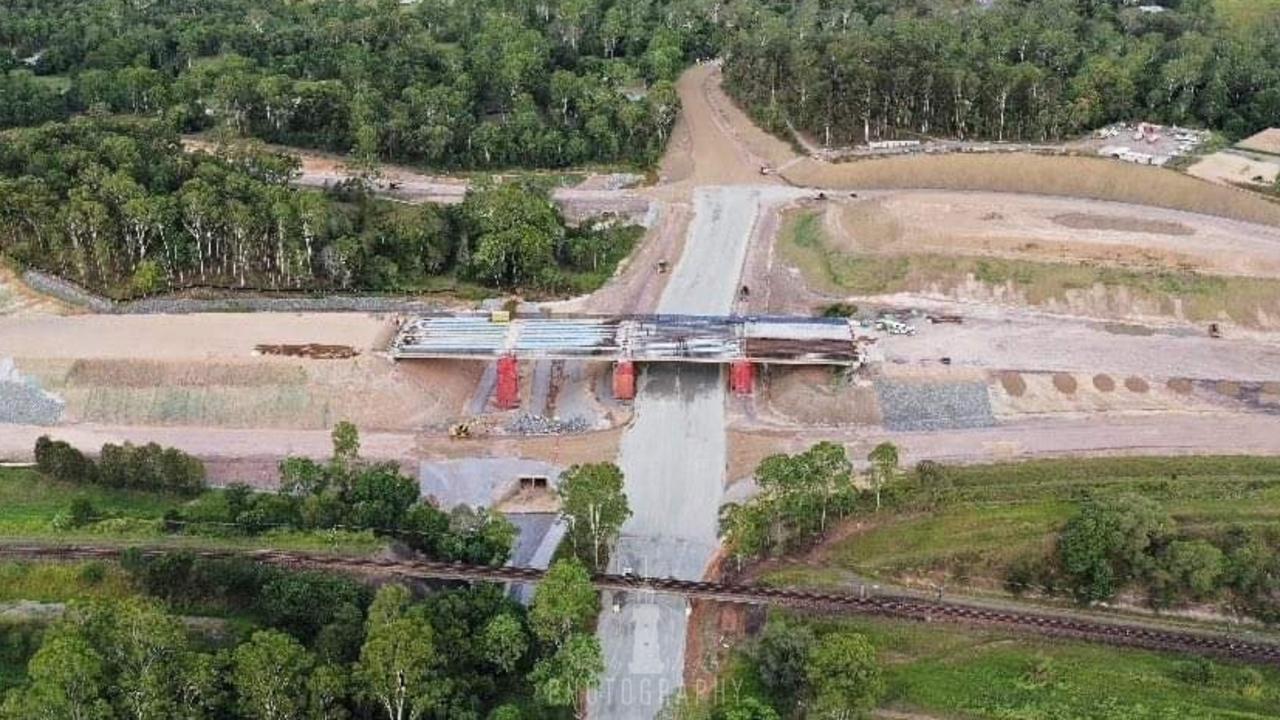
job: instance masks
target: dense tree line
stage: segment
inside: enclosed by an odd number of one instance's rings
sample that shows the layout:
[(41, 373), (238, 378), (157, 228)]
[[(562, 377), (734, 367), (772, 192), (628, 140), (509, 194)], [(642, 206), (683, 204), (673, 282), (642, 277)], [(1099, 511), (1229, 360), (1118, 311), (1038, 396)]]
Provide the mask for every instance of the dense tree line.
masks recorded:
[(345, 422), (337, 424), (333, 433), (334, 455), (325, 463), (295, 456), (280, 463), (281, 485), (279, 492), (256, 492), (244, 485), (233, 485), (223, 492), (165, 517), (172, 530), (202, 534), (221, 532), (256, 534), (274, 530), (321, 530), (340, 529), (366, 531), (393, 539), (434, 559), (501, 566), (509, 557), (517, 535), (516, 528), (498, 512), (462, 505), (446, 511), (421, 498), (418, 480), (403, 473), (395, 463), (367, 461), (359, 457), (359, 437), (355, 427)]
[(926, 136), (1044, 141), (1092, 129), (1112, 121), (1142, 119), (1213, 128), (1236, 138), (1275, 124), (1280, 115), (1280, 13), (1262, 13), (1253, 24), (1231, 23), (1217, 16), (1213, 0), (1171, 0), (1164, 12), (1146, 12), (1127, 0), (996, 0), (992, 3), (927, 0), (801, 0), (784, 4), (743, 0), (726, 5), (725, 73), (728, 89), (769, 127), (783, 132), (789, 124), (828, 144)]
[(697, 47), (705, 24), (694, 10), (680, 12), (658, 0), (490, 0), (483, 2), (369, 0), (349, 3), (299, 3), (280, 0), (172, 0), (147, 4), (107, 0), (50, 0), (39, 2), (7, 2), (0, 10), (0, 77), (8, 68), (28, 65), (39, 74), (65, 76), (71, 83), (65, 98), (42, 93), (25, 114), (8, 120), (54, 116), (68, 108), (160, 116), (187, 132), (223, 125), (238, 133), (276, 142), (354, 153), (361, 158), (409, 160), (441, 167), (562, 166), (587, 162), (651, 163), (661, 153), (679, 108), (671, 82)]
[(1271, 623), (1280, 622), (1280, 547), (1272, 531), (1238, 526), (1210, 536), (1179, 530), (1167, 510), (1151, 499), (1133, 494), (1107, 500), (1087, 498), (1057, 535), (1053, 551), (1047, 555), (1022, 558), (1007, 570), (1006, 587), (1017, 594), (1032, 590), (1047, 594), (1066, 593), (1082, 604), (1110, 601), (1126, 591), (1145, 595), (1151, 606), (1158, 609), (1196, 603), (1224, 603), (1238, 612)]
[[(324, 463), (301, 457), (288, 458), (280, 464), (281, 486), (278, 492), (256, 491), (244, 484), (233, 484), (222, 491), (209, 491), (204, 484), (204, 469), (199, 460), (177, 450), (156, 445), (105, 445), (96, 462), (65, 442), (39, 437), (35, 449), (38, 469), (51, 478), (67, 482), (97, 484), (108, 487), (175, 492), (196, 496), (191, 502), (169, 511), (156, 525), (156, 531), (201, 536), (250, 536), (273, 531), (355, 531), (390, 538), (433, 559), (499, 566), (509, 559), (518, 531), (502, 514), (461, 504), (447, 511), (421, 498), (417, 480), (402, 473), (395, 463), (365, 461), (359, 455), (359, 434), (354, 426), (343, 421), (334, 428), (334, 455)], [(86, 499), (78, 498), (55, 521), (55, 527), (76, 528), (111, 519)]]
[[(597, 641), (586, 629), (598, 610), (595, 592), (581, 566), (557, 564), (527, 610), (494, 584), (437, 590), (419, 598), (402, 585), (384, 585), (375, 594), (356, 581), (320, 573), (296, 573), (237, 560), (198, 560), (185, 553), (144, 559), (126, 554), (124, 563), (143, 593), (151, 595), (110, 602), (76, 603), (44, 633), (27, 665), (27, 679), (0, 699), (0, 717), (15, 720), (35, 718), (237, 720), (480, 718), (558, 718), (604, 670)], [(211, 634), (173, 614), (182, 611), (235, 613), (240, 621)]]
[(164, 448), (155, 443), (137, 446), (127, 442), (122, 445), (104, 444), (96, 462), (64, 441), (56, 441), (47, 436), (42, 436), (36, 440), (34, 451), (37, 468), (48, 477), (65, 482), (81, 484), (96, 484), (108, 487), (172, 492), (187, 495), (196, 495), (206, 490), (205, 469), (201, 460), (174, 448)]
[(183, 287), (207, 285), (269, 289), (350, 289), (410, 291), (426, 288), (445, 274), (492, 286), (566, 290), (607, 277), (635, 240), (635, 229), (612, 226), (569, 228), (544, 191), (526, 184), (482, 185), (459, 206), (407, 205), (373, 198), (358, 186), (329, 194), (289, 187), (297, 159), (237, 143), (214, 154), (184, 154), (176, 134), (159, 122), (85, 116), (69, 122), (0, 133), (0, 251), (24, 264), (47, 270), (116, 296), (126, 297)]

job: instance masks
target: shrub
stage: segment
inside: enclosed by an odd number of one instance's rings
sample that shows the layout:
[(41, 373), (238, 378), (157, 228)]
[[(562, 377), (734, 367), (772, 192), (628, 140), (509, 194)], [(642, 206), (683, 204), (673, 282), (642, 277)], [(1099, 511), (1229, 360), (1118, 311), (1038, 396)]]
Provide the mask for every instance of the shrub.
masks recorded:
[(37, 439), (35, 446), (35, 459), (40, 472), (59, 481), (78, 483), (90, 483), (96, 481), (97, 475), (94, 463), (82, 453), (65, 441), (55, 441), (46, 435)]
[(855, 316), (860, 308), (855, 304), (842, 302), (838, 302), (826, 306), (822, 311), (821, 316), (827, 318), (847, 318)]
[(85, 526), (99, 519), (99, 515), (98, 511), (91, 501), (84, 497), (78, 497), (72, 500), (69, 510), (69, 518), (70, 526), (76, 528)]

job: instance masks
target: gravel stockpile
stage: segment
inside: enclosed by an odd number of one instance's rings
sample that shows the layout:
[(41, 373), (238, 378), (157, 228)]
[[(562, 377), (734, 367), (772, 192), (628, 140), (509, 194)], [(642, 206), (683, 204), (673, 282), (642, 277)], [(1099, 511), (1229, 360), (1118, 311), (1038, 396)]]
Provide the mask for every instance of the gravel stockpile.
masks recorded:
[(984, 382), (944, 383), (912, 383), (878, 380), (875, 383), (885, 427), (892, 431), (910, 431), (960, 429), (991, 426), (995, 424), (987, 386)]
[(62, 414), (64, 403), (56, 397), (44, 391), (33, 381), (20, 376), (10, 359), (0, 359), (0, 423), (11, 424), (42, 425), (52, 425), (58, 422)]
[(591, 425), (585, 418), (575, 417), (567, 419), (555, 419), (533, 414), (521, 414), (505, 427), (511, 433), (525, 435), (570, 434), (584, 432), (591, 429)]

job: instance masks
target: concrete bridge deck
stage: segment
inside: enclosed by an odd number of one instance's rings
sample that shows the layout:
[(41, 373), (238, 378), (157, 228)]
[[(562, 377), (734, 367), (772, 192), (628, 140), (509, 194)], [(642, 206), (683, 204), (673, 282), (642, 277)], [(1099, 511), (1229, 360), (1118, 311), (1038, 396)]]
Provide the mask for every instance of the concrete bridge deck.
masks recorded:
[(510, 357), (522, 360), (581, 360), (733, 364), (739, 362), (804, 365), (859, 365), (863, 358), (858, 346), (870, 340), (856, 337), (853, 323), (839, 318), (752, 316), (654, 315), (620, 316), (550, 316), (497, 320), (486, 314), (414, 316), (403, 323), (392, 344), (390, 353), (394, 359), (490, 359)]

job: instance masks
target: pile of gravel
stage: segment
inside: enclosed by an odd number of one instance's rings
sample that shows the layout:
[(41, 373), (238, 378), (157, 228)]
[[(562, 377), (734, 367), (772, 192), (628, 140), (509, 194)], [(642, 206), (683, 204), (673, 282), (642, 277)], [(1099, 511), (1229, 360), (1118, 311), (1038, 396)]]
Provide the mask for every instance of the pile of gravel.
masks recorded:
[(575, 417), (567, 419), (549, 418), (539, 415), (526, 413), (518, 416), (506, 426), (506, 431), (514, 434), (525, 435), (574, 434), (588, 431), (591, 427), (590, 423), (582, 417)]
[(885, 428), (892, 431), (912, 431), (959, 429), (994, 426), (995, 422), (986, 383), (980, 382), (946, 383), (912, 383), (878, 380), (874, 384), (879, 398)]
[(3, 358), (0, 362), (0, 424), (53, 425), (60, 420), (64, 406), (63, 401), (40, 388), (35, 382), (20, 375), (11, 359)]

